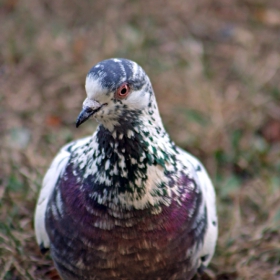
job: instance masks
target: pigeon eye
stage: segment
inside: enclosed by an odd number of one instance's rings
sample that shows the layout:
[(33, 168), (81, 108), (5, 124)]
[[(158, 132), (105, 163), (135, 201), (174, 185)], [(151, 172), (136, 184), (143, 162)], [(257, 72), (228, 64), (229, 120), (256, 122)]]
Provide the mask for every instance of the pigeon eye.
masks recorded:
[(115, 98), (119, 99), (123, 99), (123, 98), (127, 97), (130, 92), (130, 88), (128, 84), (126, 83), (122, 84), (117, 90), (115, 96)]

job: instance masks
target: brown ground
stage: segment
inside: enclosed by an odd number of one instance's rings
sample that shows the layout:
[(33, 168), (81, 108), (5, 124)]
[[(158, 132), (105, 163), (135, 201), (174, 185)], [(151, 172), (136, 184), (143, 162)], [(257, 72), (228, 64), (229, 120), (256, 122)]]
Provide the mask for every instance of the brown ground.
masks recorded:
[(216, 187), (219, 218), (219, 239), (215, 256), (204, 279), (280, 279), (280, 177), (280, 0), (216, 0), (128, 1), (30, 0), (0, 0), (0, 160), (0, 279), (56, 279), (52, 273), (52, 263), (48, 257), (42, 257), (35, 242), (32, 222), (35, 203), (42, 177), (54, 155), (63, 144), (93, 131), (93, 122), (88, 122), (77, 130), (73, 125), (85, 96), (84, 79), (89, 68), (99, 61), (109, 57), (125, 57), (135, 60), (142, 65), (152, 80), (165, 126), (176, 142), (200, 158), (206, 166)]

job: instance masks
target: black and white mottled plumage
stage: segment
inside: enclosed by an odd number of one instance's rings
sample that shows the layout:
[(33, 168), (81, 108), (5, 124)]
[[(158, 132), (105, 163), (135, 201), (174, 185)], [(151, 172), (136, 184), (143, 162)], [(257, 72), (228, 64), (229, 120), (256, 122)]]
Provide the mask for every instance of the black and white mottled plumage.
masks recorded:
[(170, 139), (163, 126), (159, 114), (155, 96), (149, 78), (137, 63), (124, 59), (108, 59), (97, 64), (89, 72), (86, 79), (86, 87), (87, 97), (83, 104), (83, 109), (77, 120), (77, 127), (92, 116), (100, 123), (97, 130), (92, 136), (78, 140), (64, 146), (55, 158), (44, 179), (35, 214), (35, 228), (37, 241), (43, 252), (49, 248), (55, 265), (63, 279), (100, 280), (106, 279), (171, 280), (191, 279), (197, 272), (207, 266), (214, 253), (217, 236), (217, 221), (214, 188), (202, 164), (193, 156), (177, 147)]

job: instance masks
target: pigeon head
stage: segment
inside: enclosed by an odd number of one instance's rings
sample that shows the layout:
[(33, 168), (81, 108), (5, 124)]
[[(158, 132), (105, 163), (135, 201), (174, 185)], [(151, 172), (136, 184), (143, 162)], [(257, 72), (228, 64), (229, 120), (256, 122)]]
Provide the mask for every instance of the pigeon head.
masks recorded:
[(108, 59), (97, 64), (92, 68), (90, 70), (86, 78), (85, 88), (86, 88), (87, 97), (83, 103), (83, 108), (76, 121), (76, 128), (91, 117), (93, 117), (100, 123), (110, 131), (119, 126), (124, 126), (125, 123), (130, 123), (137, 119), (139, 119), (140, 115), (150, 114), (148, 108), (150, 107), (157, 108), (155, 101), (154, 95), (150, 81), (143, 69), (135, 62), (125, 59)]

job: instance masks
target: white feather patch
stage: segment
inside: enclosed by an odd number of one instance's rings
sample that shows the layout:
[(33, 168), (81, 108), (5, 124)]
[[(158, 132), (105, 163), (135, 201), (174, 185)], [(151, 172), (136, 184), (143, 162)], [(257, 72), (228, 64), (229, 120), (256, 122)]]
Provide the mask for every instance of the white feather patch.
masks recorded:
[(209, 263), (214, 253), (215, 249), (216, 242), (218, 235), (218, 223), (216, 211), (215, 192), (213, 185), (205, 169), (198, 159), (183, 150), (179, 148), (178, 149), (180, 152), (180, 160), (186, 165), (192, 165), (195, 171), (199, 165), (200, 170), (196, 172), (197, 176), (198, 184), (200, 185), (204, 201), (206, 205), (207, 211), (207, 228), (202, 248), (200, 249), (199, 254), (200, 257), (208, 255), (207, 259), (203, 263), (206, 267)]

